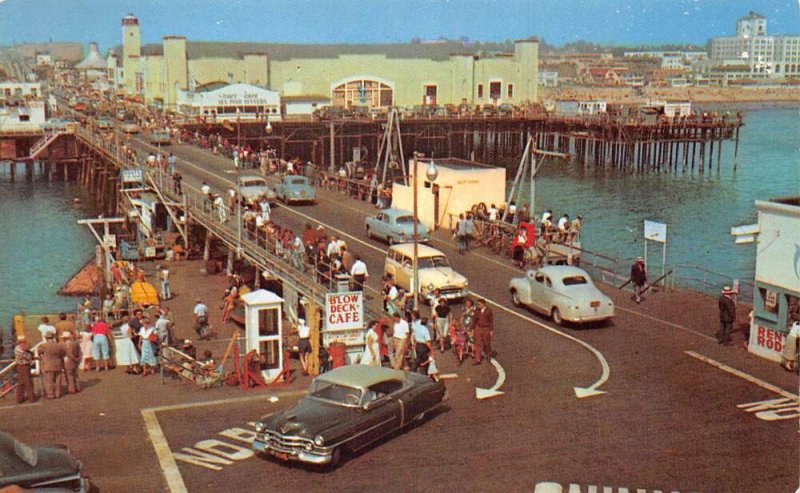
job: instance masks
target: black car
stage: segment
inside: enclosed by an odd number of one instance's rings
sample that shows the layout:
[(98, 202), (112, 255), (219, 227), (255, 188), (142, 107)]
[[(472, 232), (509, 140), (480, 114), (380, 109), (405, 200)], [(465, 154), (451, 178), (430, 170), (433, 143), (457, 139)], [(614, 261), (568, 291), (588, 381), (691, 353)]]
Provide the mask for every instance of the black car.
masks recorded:
[(67, 447), (62, 445), (46, 445), (34, 447), (25, 444), (15, 439), (8, 433), (0, 432), (0, 489), (13, 485), (28, 489), (40, 489), (53, 492), (88, 492), (90, 487), (88, 478), (82, 475), (82, 463), (73, 457)]
[(445, 395), (445, 385), (423, 375), (385, 368), (362, 365), (347, 365), (321, 375), (312, 382), (308, 394), (291, 408), (265, 416), (256, 423), (256, 437), (252, 445), (256, 451), (267, 453), (284, 460), (294, 460), (315, 464), (338, 464), (342, 451), (356, 451), (416, 421), (441, 403)]

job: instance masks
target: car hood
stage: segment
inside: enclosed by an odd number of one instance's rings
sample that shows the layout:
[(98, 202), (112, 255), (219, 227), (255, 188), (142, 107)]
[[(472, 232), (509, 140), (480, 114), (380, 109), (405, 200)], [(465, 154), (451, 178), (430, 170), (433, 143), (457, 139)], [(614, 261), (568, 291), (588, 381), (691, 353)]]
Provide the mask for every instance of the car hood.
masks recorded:
[(0, 469), (3, 473), (0, 477), (0, 487), (13, 484), (28, 488), (41, 483), (78, 474), (81, 470), (80, 462), (73, 457), (65, 447), (57, 446), (40, 446), (35, 448), (37, 456), (36, 466), (32, 466), (17, 457), (12, 448), (9, 454), (4, 453), (0, 461)]
[(313, 439), (318, 434), (333, 426), (341, 424), (353, 418), (358, 409), (330, 404), (308, 397), (304, 397), (294, 406), (270, 416), (264, 420), (266, 428), (286, 436), (295, 436)]
[(420, 286), (425, 289), (429, 284), (433, 284), (435, 287), (454, 286), (464, 286), (467, 281), (466, 277), (455, 271), (449, 267), (438, 267), (434, 268), (428, 268), (420, 269), (419, 273), (420, 277)]

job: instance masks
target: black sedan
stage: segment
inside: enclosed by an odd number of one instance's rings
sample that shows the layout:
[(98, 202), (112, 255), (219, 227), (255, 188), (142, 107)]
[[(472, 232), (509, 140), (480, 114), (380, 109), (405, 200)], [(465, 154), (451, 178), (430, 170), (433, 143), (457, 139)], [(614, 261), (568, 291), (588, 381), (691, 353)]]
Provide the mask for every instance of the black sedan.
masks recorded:
[(312, 382), (308, 394), (291, 408), (265, 416), (256, 423), (257, 435), (252, 445), (256, 451), (270, 454), (284, 460), (295, 460), (315, 464), (337, 464), (343, 450), (356, 451), (418, 420), (441, 403), (446, 393), (443, 382), (435, 382), (423, 375), (385, 368), (362, 365), (348, 365), (320, 375)]
[(67, 447), (60, 445), (46, 445), (33, 447), (20, 442), (7, 433), (0, 431), (0, 489), (14, 485), (28, 489), (64, 492), (89, 492), (89, 481), (82, 473), (82, 464), (71, 455)]

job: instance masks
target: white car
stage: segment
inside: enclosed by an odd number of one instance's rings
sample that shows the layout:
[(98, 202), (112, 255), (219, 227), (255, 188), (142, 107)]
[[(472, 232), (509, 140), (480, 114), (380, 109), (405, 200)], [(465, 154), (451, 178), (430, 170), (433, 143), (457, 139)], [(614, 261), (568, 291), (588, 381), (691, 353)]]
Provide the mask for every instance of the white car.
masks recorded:
[[(418, 244), (418, 263), (420, 299), (427, 302), (430, 295), (437, 289), (441, 290), (441, 295), (448, 299), (460, 299), (469, 296), (468, 282), (467, 278), (453, 269), (450, 265), (445, 254), (436, 249), (424, 244)], [(412, 290), (413, 269), (412, 265), (413, 253), (413, 243), (403, 243), (390, 246), (385, 262), (384, 274), (393, 276), (397, 286), (408, 291)]]
[(513, 304), (517, 306), (525, 306), (551, 317), (556, 324), (561, 325), (565, 322), (581, 323), (608, 320), (614, 317), (614, 305), (611, 299), (600, 291), (593, 283), (587, 272), (577, 267), (562, 265), (549, 265), (536, 269), (529, 270), (524, 277), (512, 278), (509, 287)]
[(249, 205), (260, 202), (262, 196), (266, 196), (269, 203), (274, 203), (276, 199), (276, 194), (269, 186), (267, 182), (263, 177), (255, 175), (247, 175), (238, 177), (238, 185), (241, 198), (243, 202)]

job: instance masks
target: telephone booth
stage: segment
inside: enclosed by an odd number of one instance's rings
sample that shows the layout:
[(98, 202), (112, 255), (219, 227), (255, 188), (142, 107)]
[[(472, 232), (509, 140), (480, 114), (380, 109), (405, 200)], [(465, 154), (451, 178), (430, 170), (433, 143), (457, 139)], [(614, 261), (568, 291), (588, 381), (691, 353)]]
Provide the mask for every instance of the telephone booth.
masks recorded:
[(262, 289), (241, 296), (245, 309), (245, 320), (246, 352), (256, 349), (259, 355), (262, 373), (266, 381), (270, 382), (280, 374), (283, 366), (282, 307), (284, 300), (273, 292)]

